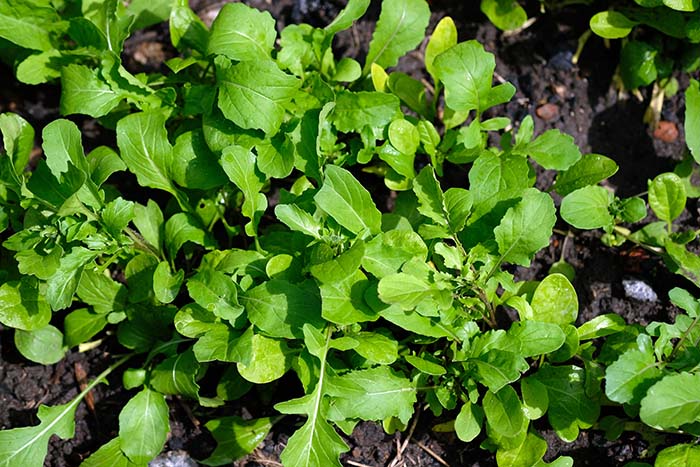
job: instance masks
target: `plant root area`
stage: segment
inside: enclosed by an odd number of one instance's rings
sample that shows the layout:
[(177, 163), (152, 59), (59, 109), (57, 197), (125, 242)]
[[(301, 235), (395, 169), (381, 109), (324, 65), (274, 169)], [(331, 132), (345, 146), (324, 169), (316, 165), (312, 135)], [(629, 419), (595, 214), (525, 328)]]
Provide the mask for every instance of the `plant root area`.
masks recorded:
[[(534, 117), (536, 135), (553, 127), (573, 136), (583, 153), (599, 153), (615, 159), (621, 170), (607, 182), (622, 197), (646, 192), (648, 179), (671, 169), (682, 156), (685, 142), (681, 120), (684, 110), (682, 92), (665, 101), (661, 114), (665, 132), (647, 127), (642, 118), (652, 95), (647, 89), (638, 96), (622, 94), (612, 85), (619, 51), (594, 36), (589, 39), (576, 65), (572, 63), (579, 37), (587, 30), (591, 12), (583, 6), (539, 14), (539, 2), (533, 1), (526, 7), (537, 20), (524, 30), (505, 34), (490, 24), (478, 9), (478, 1), (433, 0), (430, 31), (441, 17), (452, 16), (462, 40), (477, 39), (496, 57), (496, 79), (511, 82), (518, 90), (512, 101), (489, 112), (496, 116), (508, 116), (516, 123), (529, 114)], [(617, 313), (631, 323), (646, 324), (654, 320), (671, 321), (678, 310), (668, 300), (668, 291), (677, 285), (699, 293), (688, 281), (667, 271), (661, 260), (630, 244), (611, 249), (601, 244), (600, 233), (577, 233), (568, 238), (561, 232), (554, 234), (549, 248), (539, 253), (530, 269), (518, 268), (516, 274), (519, 280), (541, 280), (554, 262), (563, 258), (577, 269), (574, 284), (580, 302), (579, 324), (602, 313)], [(53, 405), (65, 403), (80, 393), (81, 386), (105, 369), (120, 351), (113, 336), (107, 336), (99, 347), (85, 352), (71, 351), (61, 363), (44, 367), (24, 360), (14, 349), (12, 330), (0, 328), (0, 428), (6, 429), (37, 424), (36, 410), (40, 404)], [(437, 433), (432, 427), (455, 417), (453, 413), (437, 418), (419, 405), (406, 431), (388, 436), (379, 424), (363, 422), (345, 440), (351, 449), (340, 458), (344, 466), (431, 467), (496, 466), (495, 455), (479, 448), (479, 438), (468, 444), (460, 442), (453, 433)], [(290, 375), (221, 409), (200, 408), (193, 402), (175, 397), (169, 398), (171, 430), (165, 451), (185, 454), (191, 465), (209, 456), (216, 444), (202, 423), (213, 416), (238, 415), (245, 418), (275, 415), (272, 403), (290, 398), (289, 388), (298, 386)], [(74, 438), (65, 441), (53, 436), (44, 465), (54, 467), (75, 466), (118, 433), (118, 413), (131, 395), (120, 385), (121, 374), (109, 376), (114, 385), (99, 384), (77, 410)], [(617, 440), (606, 440), (603, 430), (584, 430), (572, 444), (563, 442), (543, 423), (534, 423), (548, 443), (547, 461), (562, 455), (574, 457), (574, 466), (621, 466), (628, 462), (652, 460), (657, 445), (671, 443), (671, 439), (645, 437), (642, 433), (626, 432)], [(4, 67), (0, 76), (0, 112), (17, 112), (30, 122), (40, 136), (42, 127), (58, 116), (58, 87), (49, 85), (27, 86), (14, 81), (12, 71)], [(252, 0), (245, 2), (257, 8), (269, 10), (278, 21), (278, 27), (303, 21), (319, 27), (331, 21), (344, 5), (344, 0)], [(133, 34), (125, 46), (124, 63), (133, 71), (158, 70), (173, 53), (166, 24)], [(273, 430), (252, 454), (232, 464), (237, 467), (280, 466), (279, 453), (302, 420), (288, 416), (274, 426)], [(380, 9), (380, 2), (374, 0), (367, 15), (335, 40), (336, 54), (363, 59)], [(81, 127), (86, 145), (114, 144), (114, 135), (89, 119), (74, 119)], [(428, 78), (421, 66), (425, 44), (402, 60), (398, 68), (419, 78)], [(189, 0), (192, 7), (206, 22), (214, 18), (224, 2), (213, 0)], [(679, 221), (683, 229), (699, 229), (696, 200), (691, 199)], [(448, 185), (467, 187), (466, 169), (450, 170)], [(553, 174), (539, 168), (538, 187), (551, 185)], [(678, 76), (682, 90), (688, 86), (687, 77)], [(374, 180), (378, 190), (383, 189), (381, 180)]]

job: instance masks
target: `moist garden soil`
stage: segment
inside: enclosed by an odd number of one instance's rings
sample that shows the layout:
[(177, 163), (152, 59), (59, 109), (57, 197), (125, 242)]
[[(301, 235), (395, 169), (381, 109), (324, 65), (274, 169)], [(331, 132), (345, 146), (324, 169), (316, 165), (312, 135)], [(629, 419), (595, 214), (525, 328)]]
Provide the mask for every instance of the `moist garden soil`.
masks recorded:
[[(672, 168), (682, 156), (685, 145), (682, 125), (678, 122), (684, 111), (682, 92), (666, 101), (660, 118), (676, 126), (678, 137), (664, 142), (641, 120), (650, 98), (648, 90), (642, 92), (643, 99), (619, 93), (613, 86), (618, 50), (593, 37), (588, 42), (577, 65), (571, 64), (579, 36), (587, 29), (591, 11), (577, 6), (539, 16), (537, 0), (527, 6), (538, 19), (529, 27), (514, 34), (505, 34), (493, 27), (478, 10), (478, 1), (433, 0), (431, 28), (446, 14), (454, 18), (461, 40), (477, 39), (496, 56), (497, 79), (511, 82), (518, 90), (512, 102), (490, 111), (518, 122), (527, 115), (534, 116), (537, 134), (553, 127), (573, 136), (583, 152), (601, 153), (616, 160), (621, 170), (607, 182), (623, 197), (646, 192), (647, 180)], [(668, 290), (681, 285), (697, 295), (698, 288), (667, 270), (660, 259), (628, 244), (614, 249), (604, 246), (594, 231), (567, 238), (560, 233), (553, 235), (550, 247), (539, 253), (530, 269), (518, 268), (516, 274), (520, 280), (542, 280), (552, 264), (563, 257), (577, 269), (574, 283), (580, 302), (579, 324), (602, 313), (617, 313), (633, 324), (672, 320), (677, 310), (668, 301)], [(27, 362), (14, 350), (12, 330), (0, 329), (0, 430), (37, 424), (36, 411), (40, 404), (55, 405), (67, 402), (79, 393), (83, 384), (106, 368), (120, 351), (113, 336), (107, 335), (100, 347), (84, 352), (72, 351), (57, 365), (43, 366)], [(407, 431), (388, 436), (379, 424), (361, 422), (350, 437), (345, 437), (350, 450), (340, 458), (345, 466), (496, 466), (495, 456), (479, 448), (479, 440), (465, 445), (451, 433), (436, 433), (432, 427), (451, 418), (449, 413), (438, 419), (419, 405)], [(290, 375), (276, 384), (271, 384), (222, 409), (204, 409), (187, 400), (174, 397), (169, 400), (171, 429), (166, 451), (183, 451), (196, 460), (206, 458), (216, 445), (202, 423), (215, 416), (240, 415), (247, 418), (274, 415), (272, 403), (295, 396), (286, 388), (298, 386)], [(99, 385), (77, 409), (75, 437), (69, 440), (51, 439), (45, 466), (75, 466), (118, 433), (118, 413), (130, 396), (116, 374), (110, 377), (113, 385)], [(601, 430), (584, 430), (574, 443), (563, 443), (541, 423), (541, 432), (549, 446), (545, 461), (564, 454), (575, 458), (574, 466), (621, 466), (630, 461), (652, 461), (657, 447), (679, 441), (627, 431), (618, 440), (608, 441)], [(0, 112), (17, 112), (29, 121), (40, 136), (42, 127), (58, 116), (59, 89), (54, 85), (26, 86), (14, 81), (12, 69), (0, 68)], [(329, 23), (343, 6), (344, 0), (251, 0), (245, 3), (271, 12), (280, 27), (303, 21), (319, 27)], [(167, 26), (161, 25), (136, 33), (126, 44), (123, 60), (132, 71), (157, 70), (175, 53), (170, 45)], [(233, 464), (238, 467), (279, 466), (279, 455), (301, 420), (289, 417), (282, 419), (253, 454)], [(382, 3), (374, 0), (366, 17), (336, 39), (337, 54), (363, 59)], [(77, 118), (87, 149), (102, 144), (114, 144), (114, 134), (102, 128), (91, 119)], [(626, 295), (622, 280), (642, 281), (653, 289), (657, 299), (637, 300)], [(190, 5), (206, 21), (211, 21), (224, 3), (210, 0), (191, 0)], [(400, 70), (424, 79), (422, 68), (422, 48), (401, 60)], [(678, 222), (686, 229), (698, 229), (698, 208), (692, 199)], [(466, 187), (466, 170), (455, 167), (446, 183)], [(538, 170), (538, 187), (550, 186), (553, 174)], [(687, 88), (688, 77), (678, 76), (682, 89)], [(42, 153), (38, 141), (34, 157)]]

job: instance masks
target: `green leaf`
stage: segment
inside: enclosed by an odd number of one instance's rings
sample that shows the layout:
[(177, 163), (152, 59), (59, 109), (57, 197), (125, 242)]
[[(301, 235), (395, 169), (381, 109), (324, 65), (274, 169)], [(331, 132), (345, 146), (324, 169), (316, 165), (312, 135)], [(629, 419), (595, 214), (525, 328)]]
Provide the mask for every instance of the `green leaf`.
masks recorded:
[(695, 161), (700, 163), (700, 131), (696, 130), (700, 127), (700, 82), (692, 79), (685, 94), (686, 104), (685, 121), (684, 125), (686, 138), (686, 143)]
[(597, 338), (623, 331), (627, 325), (623, 317), (613, 313), (608, 314), (599, 315), (581, 325), (578, 329), (579, 340), (588, 340)]
[(63, 439), (68, 439), (74, 437), (75, 427), (75, 411), (80, 399), (75, 399), (69, 403), (52, 407), (40, 405), (38, 411), (39, 425), (0, 431), (0, 467), (43, 467), (47, 452), (47, 447), (50, 439), (54, 434)]
[[(24, 170), (29, 160), (31, 152), (34, 146), (34, 130), (30, 124), (20, 116), (12, 113), (4, 113), (0, 115), (0, 130), (3, 136), (3, 142), (5, 155), (0, 158), (0, 180), (6, 183), (15, 185), (19, 191)], [(7, 171), (12, 179), (6, 180), (1, 179), (6, 177), (2, 168), (6, 163), (9, 164)]]
[(454, 426), (457, 437), (462, 441), (468, 443), (475, 439), (481, 431), (484, 415), (482, 408), (480, 406), (467, 401), (462, 406), (455, 420)]
[(149, 198), (147, 205), (136, 204), (134, 207), (134, 215), (133, 222), (146, 242), (158, 252), (162, 252), (163, 239), (164, 221), (163, 213), (157, 203)]
[(185, 0), (175, 1), (171, 11), (169, 21), (169, 29), (171, 41), (173, 45), (180, 50), (185, 46), (190, 47), (205, 55), (209, 38), (209, 31), (207, 27), (197, 15), (192, 10), (189, 6), (189, 2)]
[(663, 4), (675, 10), (689, 12), (697, 11), (700, 6), (700, 2), (697, 0), (663, 0)]
[(482, 45), (474, 40), (458, 43), (434, 59), (434, 67), (437, 78), (445, 84), (445, 101), (452, 110), (459, 111), (465, 111), (476, 110), (478, 114), (495, 105), (509, 101), (516, 89), (508, 83), (493, 87), (491, 85), (495, 68), (495, 59), (493, 55), (485, 51)]
[(366, 243), (364, 255), (362, 259), (362, 267), (368, 272), (380, 279), (390, 274), (398, 272), (403, 264), (415, 257), (424, 260), (427, 258), (428, 250), (420, 235), (410, 230), (405, 231), (397, 230), (391, 230), (377, 236), (370, 241)]
[(590, 27), (593, 32), (599, 36), (608, 39), (617, 39), (627, 37), (633, 29), (638, 23), (629, 19), (623, 14), (614, 10), (602, 11), (594, 15), (590, 20)]
[(79, 283), (83, 269), (87, 264), (97, 257), (97, 253), (82, 247), (74, 247), (70, 252), (61, 258), (59, 267), (53, 275), (49, 278), (46, 293), (46, 299), (54, 311), (62, 310), (70, 306)]
[(287, 347), (285, 341), (270, 338), (256, 333), (252, 338), (252, 354), (249, 365), (238, 361), (237, 368), (241, 376), (248, 381), (257, 384), (264, 384), (281, 378), (291, 366), (291, 355), (292, 351)]
[(217, 60), (217, 81), (219, 85), (219, 95), (217, 103), (226, 118), (232, 121), (241, 128), (252, 129), (260, 129), (270, 136), (278, 132), (285, 115), (285, 107), (295, 95), (301, 83), (296, 77), (287, 74), (280, 70), (276, 64), (270, 60), (243, 61), (233, 65), (222, 60)]
[(525, 158), (519, 157), (500, 157), (492, 152), (488, 151), (480, 155), (474, 163), (469, 173), (469, 181), (470, 191), (473, 196), (473, 210), (469, 223), (473, 222), (492, 210), (499, 202), (519, 197), (525, 189), (531, 186), (529, 172), (530, 168)]
[(115, 151), (106, 146), (99, 146), (90, 152), (87, 157), (90, 170), (90, 177), (95, 184), (99, 187), (113, 174), (117, 172), (126, 170), (127, 167)]
[(415, 154), (420, 144), (420, 136), (416, 127), (405, 119), (397, 119), (392, 121), (388, 129), (388, 135), (391, 145), (403, 154)]
[(48, 124), (42, 131), (42, 138), (43, 142), (42, 147), (46, 158), (46, 162), (54, 176), (58, 178), (64, 173), (69, 170), (70, 163), (81, 171), (85, 173), (89, 172), (87, 161), (84, 155), (81, 139), (81, 134), (78, 128), (73, 122), (63, 119), (58, 119)]
[(682, 181), (675, 173), (669, 172), (656, 176), (653, 181), (649, 182), (649, 188), (648, 197), (650, 206), (658, 218), (670, 224), (675, 219), (680, 215), (685, 208), (687, 198)]
[(179, 270), (173, 274), (171, 271), (169, 263), (165, 261), (161, 261), (155, 269), (153, 279), (153, 286), (156, 299), (162, 303), (171, 303), (178, 295), (184, 279), (184, 270)]
[(403, 358), (410, 364), (421, 371), (423, 373), (436, 376), (440, 376), (445, 375), (447, 370), (441, 365), (430, 360), (425, 359), (415, 356), (411, 355), (407, 355)]
[(279, 221), (286, 225), (292, 230), (306, 234), (320, 240), (323, 227), (322, 223), (314, 218), (313, 216), (294, 204), (278, 204), (275, 208), (275, 214)]
[(328, 35), (332, 36), (339, 32), (350, 28), (356, 20), (363, 16), (370, 4), (370, 0), (349, 0), (346, 5), (338, 14), (332, 22), (325, 27), (325, 30)]
[(522, 153), (530, 155), (535, 161), (546, 169), (563, 170), (567, 170), (573, 165), (581, 159), (581, 153), (572, 136), (562, 133), (559, 130), (553, 129), (547, 131), (515, 153)]
[(268, 178), (278, 178), (282, 179), (288, 177), (293, 170), (295, 150), (292, 140), (287, 135), (279, 134), (275, 137), (256, 144), (257, 160), (257, 166)]
[(103, 329), (107, 324), (107, 317), (103, 314), (95, 313), (86, 308), (82, 308), (71, 312), (65, 317), (63, 329), (65, 334), (64, 341), (66, 347), (70, 348), (88, 341)]
[(130, 461), (122, 451), (120, 448), (120, 441), (119, 437), (115, 437), (110, 441), (103, 445), (80, 464), (80, 467), (139, 467), (143, 464), (136, 464)]
[(533, 377), (528, 377), (521, 380), (520, 383), (521, 393), (523, 401), (523, 410), (526, 417), (531, 420), (536, 420), (543, 416), (547, 411), (549, 404), (549, 399), (547, 389), (543, 384)]
[(35, 279), (25, 276), (19, 281), (6, 282), (0, 286), (0, 323), (11, 328), (29, 331), (40, 329), (49, 323), (51, 316), (51, 309), (49, 305), (39, 293), (38, 283)]
[(123, 97), (121, 93), (115, 91), (103, 80), (98, 75), (98, 70), (92, 70), (88, 66), (72, 64), (61, 68), (61, 89), (60, 109), (62, 115), (81, 114), (89, 115), (94, 118), (98, 118), (108, 114), (120, 103)]
[(497, 450), (496, 458), (499, 465), (514, 467), (531, 467), (537, 464), (543, 457), (547, 450), (547, 442), (538, 436), (530, 432), (526, 436), (521, 444), (515, 447), (504, 449), (502, 448)]
[(523, 357), (512, 352), (498, 349), (491, 349), (471, 361), (476, 365), (482, 384), (486, 385), (491, 391), (495, 392), (499, 391), (508, 384), (517, 380), (521, 374), (529, 368)]
[(173, 150), (172, 178), (180, 186), (192, 189), (209, 190), (226, 184), (227, 178), (220, 165), (217, 158), (207, 145), (202, 130), (182, 132), (177, 138)]
[(210, 420), (205, 425), (217, 442), (216, 448), (208, 458), (199, 462), (205, 465), (212, 466), (219, 466), (226, 465), (252, 452), (267, 436), (275, 421), (272, 417), (266, 417), (249, 420), (245, 420), (236, 416), (229, 416)]
[(196, 382), (197, 373), (200, 367), (200, 365), (196, 359), (194, 353), (191, 349), (184, 352), (172, 356), (159, 363), (150, 373), (149, 382), (153, 389), (163, 394), (182, 395), (197, 400), (199, 391), (199, 386)]
[(233, 145), (224, 149), (221, 160), (223, 168), (229, 178), (243, 193), (245, 198), (242, 208), (242, 214), (251, 220), (245, 227), (246, 234), (250, 236), (256, 236), (257, 226), (262, 215), (267, 207), (267, 198), (259, 192), (263, 186), (263, 177), (258, 174), (255, 164), (255, 157), (252, 152), (240, 146)]
[(304, 340), (309, 352), (320, 360), (319, 376), (312, 392), (300, 398), (276, 404), (274, 408), (283, 413), (307, 414), (308, 418), (304, 425), (289, 438), (287, 445), (280, 457), (285, 465), (297, 465), (309, 467), (342, 467), (338, 459), (340, 453), (347, 451), (348, 447), (326, 419), (328, 404), (323, 402), (326, 391), (326, 368), (328, 352), (330, 348), (332, 333), (329, 327), (324, 333), (307, 325), (304, 329)]
[(60, 211), (64, 205), (68, 205), (71, 211), (72, 205), (68, 200), (74, 200), (73, 195), (77, 193), (84, 185), (86, 178), (85, 174), (71, 165), (66, 173), (62, 175), (60, 179), (53, 175), (45, 162), (41, 161), (33, 173), (26, 186), (37, 198), (43, 201), (55, 211)]
[(640, 417), (643, 422), (658, 429), (673, 429), (685, 424), (693, 423), (700, 420), (700, 374), (693, 374), (685, 372), (669, 375), (650, 387), (645, 396), (641, 401)]
[(700, 463), (700, 447), (692, 444), (680, 444), (663, 449), (658, 454), (655, 463), (655, 467), (691, 467)]
[(550, 196), (535, 189), (528, 189), (524, 193), (519, 203), (507, 211), (501, 222), (494, 232), (501, 257), (499, 261), (513, 263), (523, 266), (529, 266), (532, 258), (537, 251), (548, 245), (553, 226), (556, 221), (554, 204)]
[(553, 352), (562, 346), (565, 341), (565, 335), (560, 326), (555, 323), (527, 320), (529, 321), (514, 322), (508, 332), (509, 336), (516, 337), (520, 342), (520, 354), (524, 357), (531, 357), (539, 355), (544, 355)]
[(270, 336), (290, 339), (303, 337), (302, 328), (305, 323), (318, 327), (323, 327), (323, 322), (321, 318), (321, 305), (317, 291), (308, 284), (295, 284), (279, 279), (272, 279), (247, 291), (241, 298), (251, 322)]
[(365, 291), (369, 287), (370, 283), (365, 274), (358, 269), (352, 274), (340, 281), (320, 284), (322, 310), (322, 316), (325, 320), (342, 325), (350, 325), (356, 323), (376, 320), (379, 316), (368, 305), (364, 299)]
[(167, 117), (163, 111), (149, 111), (132, 114), (119, 120), (116, 130), (117, 134), (117, 142), (122, 158), (131, 172), (135, 174), (140, 185), (146, 187), (161, 189), (175, 195), (176, 190), (173, 184), (170, 171), (173, 163), (173, 149), (169, 141), (165, 125)]
[(436, 285), (414, 275), (401, 272), (402, 273), (392, 274), (385, 277), (380, 280), (378, 288), (379, 297), (384, 303), (399, 305), (402, 309), (407, 311), (415, 309), (421, 302), (439, 292), (439, 290)]
[(426, 166), (413, 181), (413, 190), (418, 199), (418, 211), (423, 215), (427, 217), (437, 224), (447, 227), (448, 221), (445, 206), (444, 194), (436, 178), (433, 166)]
[[(356, 241), (351, 247), (336, 257), (330, 256), (334, 254), (330, 248), (318, 248), (318, 258), (314, 263), (309, 266), (309, 270), (314, 277), (321, 283), (330, 283), (340, 281), (352, 275), (359, 268), (364, 255), (365, 249), (364, 242), (360, 241)], [(330, 259), (324, 262), (327, 254)]]
[(338, 416), (332, 418), (339, 420), (354, 418), (365, 420), (380, 420), (391, 417), (396, 417), (406, 424), (414, 413), (413, 406), (416, 401), (416, 387), (410, 380), (398, 375), (392, 370), (384, 365), (376, 368), (352, 371), (341, 376), (332, 378), (329, 385), (328, 393), (332, 398), (332, 404), (331, 417), (335, 412)]
[(574, 227), (582, 229), (594, 229), (607, 226), (612, 225), (614, 219), (609, 210), (612, 196), (610, 192), (604, 188), (599, 186), (585, 186), (574, 191), (565, 196), (560, 207), (560, 212), (563, 219)]
[(628, 89), (633, 89), (650, 84), (657, 79), (658, 71), (655, 62), (658, 52), (656, 48), (644, 42), (633, 40), (626, 43), (622, 49), (620, 59), (620, 74), (625, 87)]
[(521, 403), (514, 389), (510, 386), (506, 386), (497, 392), (487, 391), (482, 402), (483, 409), (489, 426), (500, 435), (506, 437), (513, 437), (519, 434), (523, 428), (524, 421), (524, 417)]
[(605, 393), (610, 400), (621, 403), (639, 404), (650, 386), (656, 382), (662, 376), (662, 372), (659, 368), (654, 355), (653, 346), (649, 345), (642, 348), (629, 350), (624, 353), (613, 363), (607, 367), (605, 374)]
[(147, 463), (157, 456), (164, 447), (169, 430), (169, 416), (168, 407), (163, 394), (145, 388), (129, 400), (119, 414), (119, 437), (121, 450), (134, 463)]
[(222, 54), (233, 60), (242, 61), (246, 60), (257, 61), (270, 60), (277, 34), (274, 20), (268, 11), (263, 12), (240, 3), (225, 4), (212, 24), (211, 32), (207, 49), (207, 54)]
[(216, 244), (210, 233), (203, 227), (199, 218), (189, 213), (177, 213), (170, 218), (165, 224), (164, 235), (166, 250), (173, 261), (179, 250), (185, 243), (190, 242), (195, 243), (207, 249), (216, 248)]
[(376, 332), (362, 332), (352, 335), (352, 338), (358, 345), (352, 349), (370, 362), (375, 364), (390, 365), (398, 359), (398, 342), (391, 338)]
[(347, 170), (332, 165), (325, 168), (325, 177), (323, 185), (314, 197), (317, 205), (340, 224), (354, 234), (359, 235), (378, 234), (381, 229), (381, 214), (374, 204), (370, 194)]
[(0, 37), (5, 39), (24, 48), (36, 50), (48, 50), (54, 47), (50, 37), (61, 27), (61, 22), (56, 10), (47, 3), (41, 3), (18, 0), (7, 0), (0, 3)]
[(120, 197), (118, 197), (107, 204), (102, 213), (102, 220), (108, 233), (117, 240), (122, 236), (122, 232), (134, 218), (134, 211), (135, 203), (131, 201), (127, 201)]
[(450, 48), (457, 44), (458, 35), (454, 21), (450, 17), (446, 16), (439, 21), (434, 30), (426, 47), (424, 60), (426, 69), (434, 80), (437, 81), (436, 72), (434, 65), (435, 58)]
[(533, 377), (545, 386), (547, 390), (549, 401), (548, 419), (558, 436), (564, 441), (571, 442), (578, 437), (579, 428), (590, 428), (598, 418), (600, 410), (600, 404), (586, 395), (584, 382), (585, 374), (584, 370), (575, 366), (552, 366), (545, 364), (540, 369)]
[(527, 14), (523, 8), (514, 0), (481, 0), (480, 6), (481, 10), (497, 28), (505, 31), (519, 29), (527, 20)]
[(371, 65), (375, 63), (384, 68), (395, 66), (398, 62), (399, 58), (419, 45), (423, 39), (430, 17), (430, 10), (425, 0), (385, 0), (382, 4), (381, 14), (376, 24), (363, 70), (364, 74), (369, 73)]
[(382, 128), (389, 124), (397, 115), (401, 115), (400, 110), (400, 101), (395, 95), (386, 93), (362, 91), (360, 92), (340, 91), (337, 96), (329, 119), (340, 132), (358, 132), (368, 126), (374, 128)]
[(24, 357), (32, 361), (46, 365), (54, 364), (63, 359), (65, 352), (63, 345), (64, 336), (58, 329), (51, 325), (47, 325), (41, 328), (29, 331), (25, 331), (19, 329), (15, 331), (14, 341), (17, 348)]
[(244, 311), (238, 300), (238, 288), (232, 278), (220, 272), (208, 269), (204, 269), (188, 280), (187, 285), (190, 296), (194, 299), (197, 304), (211, 312), (216, 316), (226, 320), (233, 324), (235, 321)]
[[(252, 345), (253, 333), (252, 326), (242, 333), (233, 331), (228, 325), (218, 324), (202, 335), (192, 348), (199, 363), (217, 360), (225, 362), (249, 362), (252, 358)], [(200, 325), (199, 330), (210, 328), (211, 325)]]
[(578, 298), (575, 290), (567, 278), (563, 274), (556, 273), (547, 276), (537, 287), (530, 302), (533, 312), (533, 319), (540, 321), (562, 325), (573, 323), (578, 316)]

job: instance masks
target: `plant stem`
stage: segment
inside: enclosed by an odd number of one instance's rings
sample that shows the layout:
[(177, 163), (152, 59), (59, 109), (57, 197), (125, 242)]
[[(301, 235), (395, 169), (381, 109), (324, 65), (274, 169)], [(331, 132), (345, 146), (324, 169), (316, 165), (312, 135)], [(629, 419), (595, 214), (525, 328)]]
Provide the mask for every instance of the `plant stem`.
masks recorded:
[(688, 337), (693, 328), (694, 328), (700, 319), (700, 316), (696, 316), (691, 324), (686, 330), (678, 341), (675, 345), (669, 357), (669, 360), (673, 360), (673, 359), (683, 343)]

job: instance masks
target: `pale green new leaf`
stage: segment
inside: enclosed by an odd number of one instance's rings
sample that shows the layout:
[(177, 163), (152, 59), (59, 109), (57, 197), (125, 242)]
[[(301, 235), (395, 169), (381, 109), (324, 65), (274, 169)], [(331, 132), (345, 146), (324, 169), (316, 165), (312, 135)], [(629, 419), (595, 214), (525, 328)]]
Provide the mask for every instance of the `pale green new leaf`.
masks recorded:
[(275, 27), (275, 21), (268, 11), (260, 11), (241, 3), (228, 3), (222, 8), (212, 25), (207, 51), (208, 54), (220, 54), (237, 61), (252, 60), (266, 61), (270, 59), (277, 34)]
[(556, 219), (554, 204), (550, 196), (535, 189), (528, 189), (524, 193), (519, 203), (507, 211), (500, 224), (493, 230), (498, 244), (501, 262), (512, 263), (528, 267), (532, 258), (537, 251), (549, 245), (549, 241)]
[(649, 388), (645, 397), (641, 400), (640, 417), (643, 422), (658, 429), (673, 429), (685, 424), (693, 423), (700, 420), (700, 373), (692, 373), (682, 372), (667, 376)]
[(370, 194), (349, 171), (332, 165), (325, 168), (325, 177), (323, 185), (314, 198), (318, 206), (349, 231), (357, 235), (378, 234), (381, 229), (381, 213), (376, 207)]
[(413, 406), (416, 401), (416, 387), (410, 380), (398, 375), (387, 366), (381, 366), (376, 368), (353, 371), (332, 379), (329, 385), (328, 393), (332, 398), (331, 416), (336, 415), (338, 420), (357, 418), (364, 420), (382, 420), (389, 417), (396, 417), (406, 424), (414, 413)]
[(533, 311), (533, 316), (526, 318), (551, 323), (562, 325), (574, 323), (578, 315), (578, 298), (575, 289), (566, 277), (559, 273), (554, 273), (549, 275), (542, 280), (535, 290), (530, 304)]
[(556, 129), (552, 129), (545, 132), (532, 141), (517, 153), (527, 154), (535, 160), (535, 161), (546, 169), (553, 169), (561, 171), (565, 170), (569, 168), (581, 159), (581, 153), (572, 136), (563, 133)]
[(638, 23), (627, 18), (623, 13), (613, 10), (602, 11), (594, 15), (590, 20), (590, 27), (593, 32), (599, 36), (608, 39), (619, 39), (628, 36), (632, 30)]
[(56, 435), (63, 439), (73, 438), (75, 427), (75, 411), (80, 399), (75, 399), (68, 403), (52, 407), (40, 405), (38, 411), (39, 425), (0, 431), (0, 467), (42, 467), (47, 453), (47, 445), (52, 435)]
[(121, 450), (134, 463), (145, 463), (150, 461), (160, 453), (165, 444), (169, 430), (169, 414), (168, 407), (163, 394), (145, 388), (129, 400), (119, 415), (119, 437)]
[(381, 14), (376, 24), (363, 70), (364, 75), (369, 73), (371, 65), (375, 63), (384, 68), (395, 66), (398, 62), (399, 58), (416, 47), (423, 39), (430, 17), (430, 9), (425, 0), (385, 0), (382, 4)]
[(321, 222), (317, 220), (310, 214), (302, 209), (298, 206), (293, 204), (278, 204), (275, 208), (275, 214), (279, 221), (288, 226), (291, 230), (300, 232), (320, 240), (323, 226)]
[(449, 17), (444, 17), (438, 23), (435, 28), (426, 47), (424, 60), (426, 69), (433, 78), (434, 82), (436, 79), (436, 71), (434, 67), (434, 61), (436, 57), (450, 48), (457, 44), (458, 36), (456, 27), (454, 21)]
[(655, 463), (655, 467), (693, 467), (700, 464), (700, 447), (693, 444), (680, 444), (663, 449), (660, 453), (658, 453)]
[(237, 362), (237, 368), (239, 373), (246, 380), (256, 384), (265, 384), (281, 378), (291, 366), (291, 355), (294, 351), (288, 348), (286, 341), (278, 339), (273, 339), (260, 334), (254, 334), (250, 346), (252, 353), (249, 363)]
[(468, 443), (478, 436), (481, 431), (484, 415), (481, 406), (474, 404), (467, 400), (462, 406), (454, 422), (454, 426), (457, 437), (463, 442)]
[(208, 269), (204, 269), (188, 280), (187, 287), (190, 295), (198, 305), (212, 312), (218, 317), (226, 320), (233, 324), (238, 317), (244, 312), (243, 308), (238, 301), (238, 289), (232, 278), (220, 272)]
[(285, 115), (285, 107), (295, 95), (301, 83), (296, 77), (286, 74), (271, 60), (242, 61), (234, 65), (217, 60), (217, 79), (220, 89), (217, 103), (226, 118), (243, 128), (250, 129), (260, 129), (269, 135), (273, 135), (278, 132)]

